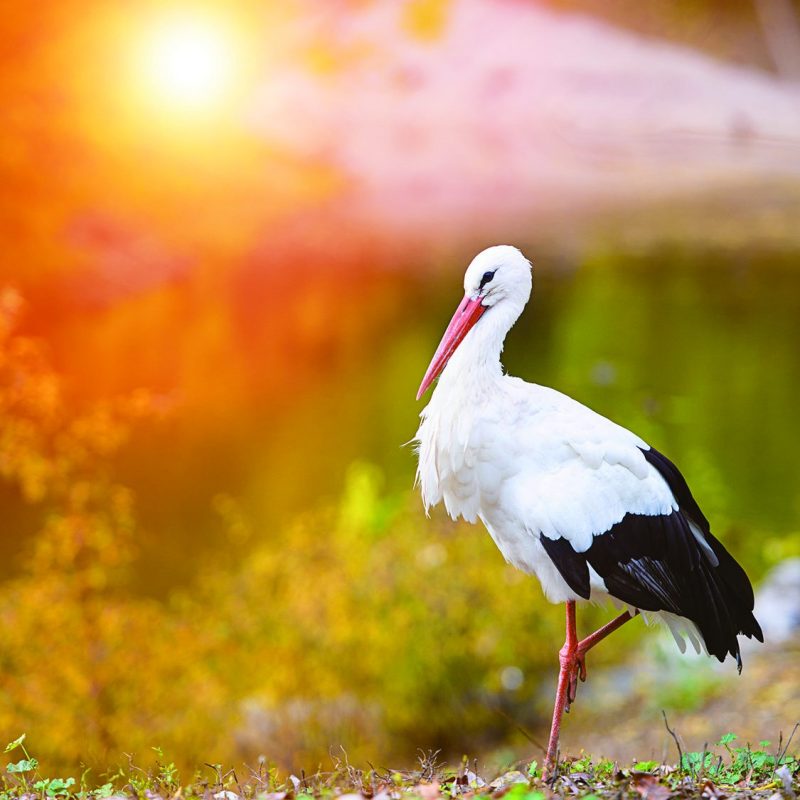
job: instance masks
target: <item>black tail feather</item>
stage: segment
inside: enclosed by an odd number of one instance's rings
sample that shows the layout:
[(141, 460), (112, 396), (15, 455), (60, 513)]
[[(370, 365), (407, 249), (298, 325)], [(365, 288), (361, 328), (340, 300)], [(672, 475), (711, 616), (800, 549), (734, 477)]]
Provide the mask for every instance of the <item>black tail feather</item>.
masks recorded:
[[(698, 626), (710, 652), (722, 661), (727, 653), (734, 656), (741, 672), (741, 656), (736, 635), (742, 635), (763, 642), (763, 631), (753, 614), (754, 598), (752, 586), (744, 570), (711, 533), (709, 523), (699, 507), (682, 475), (674, 463), (654, 448), (643, 452), (647, 461), (656, 468), (666, 481), (677, 501), (682, 513), (698, 527), (718, 560), (716, 567), (707, 564), (706, 576), (713, 598), (709, 598), (716, 608), (719, 604), (729, 612), (717, 621), (722, 625), (717, 630), (717, 637), (710, 629), (706, 635), (698, 620), (693, 620)], [(716, 640), (720, 633), (729, 644), (723, 651), (715, 640), (713, 649), (708, 639)]]

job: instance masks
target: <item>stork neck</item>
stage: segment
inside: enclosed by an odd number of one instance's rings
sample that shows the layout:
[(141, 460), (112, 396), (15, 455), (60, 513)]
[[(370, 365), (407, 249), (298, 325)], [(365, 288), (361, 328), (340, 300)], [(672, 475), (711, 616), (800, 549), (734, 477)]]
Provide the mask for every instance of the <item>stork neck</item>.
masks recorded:
[(503, 377), (503, 369), (500, 359), (506, 334), (516, 318), (508, 319), (502, 308), (493, 308), (488, 310), (464, 339), (451, 357), (442, 373), (436, 391), (441, 396), (461, 396), (482, 398)]

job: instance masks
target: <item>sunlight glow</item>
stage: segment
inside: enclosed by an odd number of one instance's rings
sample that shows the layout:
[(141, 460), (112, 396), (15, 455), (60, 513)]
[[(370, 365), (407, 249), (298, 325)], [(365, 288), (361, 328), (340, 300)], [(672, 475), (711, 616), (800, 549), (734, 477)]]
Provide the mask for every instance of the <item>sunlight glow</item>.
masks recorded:
[(146, 37), (141, 53), (141, 60), (148, 91), (152, 97), (178, 109), (189, 110), (209, 109), (219, 104), (233, 87), (236, 76), (236, 42), (232, 31), (215, 19), (187, 16), (175, 16), (159, 21)]

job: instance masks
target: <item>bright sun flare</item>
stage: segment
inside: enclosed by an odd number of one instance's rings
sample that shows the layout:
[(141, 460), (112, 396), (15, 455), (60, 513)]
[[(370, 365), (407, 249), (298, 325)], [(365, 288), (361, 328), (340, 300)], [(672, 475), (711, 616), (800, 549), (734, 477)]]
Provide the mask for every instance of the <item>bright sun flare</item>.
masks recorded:
[(145, 38), (141, 54), (148, 92), (173, 107), (192, 109), (210, 108), (218, 103), (232, 87), (235, 77), (235, 42), (231, 32), (211, 19), (175, 17), (160, 21)]

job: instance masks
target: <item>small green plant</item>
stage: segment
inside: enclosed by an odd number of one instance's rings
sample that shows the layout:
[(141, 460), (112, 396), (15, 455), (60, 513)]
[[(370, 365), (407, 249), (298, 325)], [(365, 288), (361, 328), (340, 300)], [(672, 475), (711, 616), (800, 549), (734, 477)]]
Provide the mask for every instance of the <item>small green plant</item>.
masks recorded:
[(14, 763), (10, 763), (5, 767), (9, 773), (16, 774), (22, 774), (34, 771), (38, 766), (38, 762), (35, 758), (31, 759), (26, 758)]
[(581, 757), (572, 762), (570, 766), (570, 772), (574, 773), (577, 772), (583, 773), (588, 771), (592, 765), (592, 758), (584, 753)]
[(24, 733), (19, 737), (5, 746), (4, 753), (9, 753), (19, 748), (26, 758), (10, 763), (6, 765), (6, 771), (11, 775), (17, 777), (19, 782), (27, 792), (28, 788), (28, 774), (33, 772), (38, 768), (38, 763), (37, 759), (31, 757), (27, 751), (24, 744), (26, 734)]
[(65, 779), (59, 778), (37, 780), (33, 785), (34, 789), (48, 797), (53, 798), (67, 797), (73, 793), (69, 790), (75, 783), (75, 779), (71, 777)]
[(607, 759), (602, 759), (594, 766), (594, 771), (597, 776), (601, 778), (609, 778), (616, 770), (616, 763)]
[(19, 749), (25, 758), (6, 764), (6, 771), (12, 780), (10, 784), (5, 782), (6, 791), (0, 792), (0, 800), (10, 800), (15, 796), (14, 789), (20, 787), (26, 796), (37, 795), (44, 800), (63, 800), (81, 794), (85, 796), (90, 795), (94, 797), (109, 796), (113, 793), (113, 789), (108, 783), (109, 793), (104, 795), (99, 794), (97, 790), (93, 792), (77, 792), (73, 787), (77, 784), (74, 777), (59, 778), (44, 778), (38, 774), (39, 761), (35, 757), (31, 756), (25, 747), (26, 734), (23, 734), (15, 740), (7, 744), (3, 752), (7, 754)]
[[(771, 779), (776, 769), (784, 764), (793, 773), (800, 765), (800, 761), (787, 753), (788, 747), (779, 749), (775, 754), (762, 749), (753, 750), (749, 744), (742, 747), (731, 746), (738, 737), (732, 733), (727, 733), (721, 737), (716, 746), (725, 749), (726, 757), (707, 750), (700, 752), (689, 752), (682, 754), (681, 765), (682, 771), (696, 778), (705, 777), (724, 785), (737, 784), (743, 780), (763, 782)], [(770, 746), (770, 741), (763, 741), (758, 744), (763, 748)]]
[(178, 775), (178, 771), (175, 762), (163, 763), (164, 754), (162, 748), (158, 747), (151, 748), (158, 754), (159, 760), (157, 765), (158, 769), (158, 777), (163, 784), (170, 788), (175, 787)]
[(531, 789), (530, 787), (523, 783), (516, 784), (506, 793), (505, 798), (512, 800), (545, 800), (545, 795), (540, 791)]

